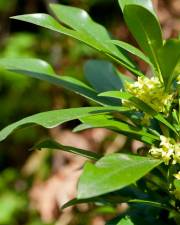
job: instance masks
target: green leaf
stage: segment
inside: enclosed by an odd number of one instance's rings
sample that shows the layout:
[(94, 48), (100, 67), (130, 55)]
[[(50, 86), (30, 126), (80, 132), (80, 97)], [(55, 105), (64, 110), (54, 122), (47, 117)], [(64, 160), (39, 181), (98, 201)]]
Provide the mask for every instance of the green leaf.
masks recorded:
[(117, 225), (134, 225), (134, 224), (131, 220), (130, 218), (126, 217), (122, 219), (121, 219), (120, 223), (119, 221)]
[(120, 53), (122, 58), (123, 57), (125, 61), (126, 59), (123, 54), (122, 55), (115, 46), (111, 44), (107, 45), (104, 43), (106, 40), (110, 40), (110, 37), (106, 29), (101, 25), (93, 21), (85, 10), (70, 6), (67, 6), (59, 4), (50, 4), (50, 7), (59, 20), (74, 30), (79, 31), (86, 34), (94, 40), (96, 40), (103, 48), (108, 49), (111, 51), (114, 51), (118, 56)]
[(118, 112), (123, 112), (128, 110), (127, 108), (123, 107), (84, 107), (82, 108), (77, 108), (65, 109), (49, 111), (36, 114), (23, 119), (10, 125), (0, 131), (0, 141), (2, 141), (16, 129), (20, 127), (24, 126), (28, 127), (34, 125), (39, 125), (46, 128), (52, 128), (57, 126), (68, 121), (74, 120), (75, 119), (79, 119), (89, 115), (97, 114), (101, 114), (113, 112), (117, 111)]
[(123, 10), (124, 17), (129, 29), (135, 38), (139, 45), (149, 57), (154, 66), (157, 73), (161, 80), (162, 76), (159, 64), (157, 53), (158, 49), (160, 49), (163, 45), (162, 33), (161, 30), (159, 22), (154, 12), (151, 1), (129, 0), (130, 1), (119, 0), (119, 2)]
[(140, 46), (150, 58), (154, 64), (155, 66), (157, 63), (156, 55), (157, 49), (161, 48), (163, 44), (162, 37), (162, 35), (159, 23), (154, 15), (144, 8), (140, 6), (132, 5), (128, 5), (130, 6), (126, 6), (124, 12), (124, 16), (130, 30), (136, 39)]
[(85, 76), (87, 80), (98, 93), (108, 91), (114, 90), (118, 90), (123, 89), (123, 83), (119, 76), (117, 75), (116, 70), (112, 64), (107, 61), (99, 60), (89, 60), (85, 65), (84, 70)]
[[(83, 199), (76, 199), (78, 198), (73, 199), (66, 203), (65, 204), (65, 205), (61, 207), (64, 208), (74, 205), (84, 203), (94, 203), (104, 205), (108, 205), (110, 204), (115, 206), (115, 205), (126, 202), (129, 202), (130, 199), (132, 199), (138, 195), (138, 198), (141, 192), (141, 196), (142, 195), (141, 191), (140, 193), (139, 190), (137, 195), (137, 188), (135, 185), (131, 185), (127, 187), (122, 189), (117, 192), (111, 193), (104, 195), (102, 195), (98, 197)], [(144, 194), (143, 192), (143, 196), (144, 198)], [(138, 199), (137, 200), (134, 201), (138, 201)], [(150, 202), (146, 203), (149, 204), (149, 203)]]
[(51, 16), (47, 14), (41, 13), (37, 13), (33, 14), (29, 14), (14, 16), (10, 18), (22, 21), (27, 22), (43, 27), (59, 33), (61, 33), (72, 37), (76, 39), (86, 43), (91, 46), (99, 50), (101, 50), (101, 45), (99, 45), (99, 43), (90, 37), (89, 37), (81, 32), (81, 33), (74, 30), (68, 28), (62, 25), (56, 20)]
[(162, 114), (158, 113), (160, 114), (158, 114), (153, 117), (167, 126), (169, 128), (175, 133), (179, 136), (180, 135), (177, 131), (176, 128), (171, 125), (171, 123), (170, 123), (164, 118)]
[(103, 200), (99, 200), (101, 199), (99, 198), (95, 197), (97, 198), (82, 199), (76, 199), (76, 198), (69, 201), (62, 206), (61, 209), (64, 209), (69, 207), (72, 206), (79, 204), (90, 203), (94, 203), (102, 201)]
[(120, 104), (114, 101), (110, 100), (106, 98), (97, 96), (97, 92), (95, 91), (87, 85), (80, 81), (72, 77), (55, 75), (55, 73), (52, 69), (49, 64), (48, 64), (44, 61), (37, 59), (27, 59), (15, 58), (17, 59), (10, 58), (12, 59), (6, 58), (1, 58), (0, 61), (0, 67), (4, 68), (13, 72), (21, 73), (21, 74), (42, 80), (47, 81), (52, 84), (65, 88), (83, 96), (98, 103), (102, 105), (111, 105), (115, 106)]
[(132, 104), (133, 105), (144, 112), (145, 112), (153, 117), (157, 120), (164, 124), (177, 134), (178, 134), (175, 128), (164, 118), (162, 114), (158, 113), (152, 108), (149, 105), (142, 101), (138, 98), (127, 92), (117, 91), (108, 91), (110, 92), (106, 92), (99, 94), (99, 96), (103, 96), (112, 97), (119, 99), (125, 99), (131, 102)]
[(78, 199), (81, 199), (94, 197), (111, 192), (121, 189), (135, 182), (152, 170), (154, 168), (161, 164), (161, 161), (148, 158), (149, 157), (143, 157), (134, 155), (120, 154), (112, 154), (102, 158), (94, 165), (90, 163), (86, 163), (78, 185)]
[(131, 221), (130, 217), (126, 216), (125, 216), (120, 220), (120, 222), (118, 218), (116, 218), (106, 223), (106, 225), (136, 225)]
[[(55, 4), (51, 4), (51, 9), (55, 12), (62, 22), (70, 26), (71, 27), (72, 25), (74, 29), (68, 28), (59, 23), (59, 22), (49, 15), (41, 13), (35, 14), (30, 14), (22, 15), (11, 17), (12, 19), (16, 19), (22, 21), (27, 22), (38, 25), (45, 28), (67, 35), (76, 39), (83, 42), (99, 51), (104, 53), (111, 58), (117, 62), (121, 64), (137, 75), (143, 74), (137, 68), (137, 67), (128, 56), (128, 55), (123, 53), (126, 51), (121, 51), (112, 44), (111, 43), (107, 44), (103, 44), (105, 40), (110, 40), (109, 34), (104, 27), (94, 22), (85, 11), (75, 8), (67, 6), (59, 5)], [(88, 29), (95, 33), (87, 32), (87, 29), (81, 29), (83, 24), (89, 26)], [(100, 36), (100, 38), (96, 37)], [(58, 16), (61, 15), (61, 17)]]
[(180, 73), (180, 40), (177, 40), (173, 39), (171, 40), (167, 40), (163, 47), (158, 51), (158, 54), (160, 66), (162, 72), (163, 78), (165, 85), (166, 89), (169, 89), (171, 86), (174, 80)]
[(174, 183), (175, 187), (177, 191), (179, 191), (180, 194), (180, 180), (176, 179), (175, 178)]
[(116, 56), (129, 65), (133, 67), (134, 67), (134, 65), (123, 52), (119, 51), (113, 44), (109, 43), (107, 43), (107, 40), (110, 40), (110, 37), (106, 29), (101, 25), (93, 21), (86, 11), (75, 7), (62, 5), (60, 4), (50, 4), (50, 7), (59, 20), (76, 31), (81, 32), (85, 34), (95, 40), (102, 46), (102, 50), (104, 49), (111, 53)]
[(86, 150), (81, 149), (70, 146), (65, 146), (53, 140), (49, 139), (48, 139), (46, 140), (45, 140), (37, 144), (33, 147), (33, 149), (37, 148), (38, 149), (42, 149), (46, 148), (51, 149), (56, 149), (75, 154), (88, 158), (92, 160), (97, 160), (101, 158), (102, 156), (94, 152), (93, 152)]
[(39, 59), (27, 58), (0, 58), (0, 67), (10, 70), (20, 70), (29, 71), (37, 73), (37, 72), (39, 73), (51, 75), (55, 75), (55, 73), (53, 69), (48, 63), (44, 61)]
[(84, 123), (81, 124), (76, 126), (73, 130), (73, 132), (78, 132), (89, 129), (93, 128), (93, 126), (86, 124), (82, 124)]
[(123, 12), (125, 8), (127, 5), (137, 5), (141, 6), (145, 8), (149, 11), (154, 14), (155, 13), (154, 10), (153, 5), (151, 0), (118, 0), (121, 8)]
[(172, 210), (165, 204), (159, 203), (161, 202), (156, 202), (148, 200), (138, 199), (131, 199), (133, 200), (129, 200), (128, 203), (137, 203), (145, 205), (147, 205), (158, 208), (163, 209), (170, 211)]
[(81, 119), (81, 122), (85, 123), (87, 128), (89, 129), (91, 125), (91, 128), (104, 128), (112, 130), (116, 132), (130, 136), (135, 139), (137, 139), (146, 143), (152, 144), (156, 141), (159, 141), (159, 137), (151, 134), (144, 128), (142, 129), (135, 127), (129, 124), (113, 118), (112, 116), (108, 115), (94, 115), (90, 116), (84, 117)]
[(116, 40), (111, 40), (110, 42), (119, 47), (138, 57), (145, 62), (150, 65), (152, 65), (152, 64), (148, 57), (142, 52), (140, 50), (133, 46), (128, 43), (122, 41)]
[(117, 218), (114, 222), (114, 220), (110, 221), (107, 223), (105, 224), (108, 225), (135, 225), (128, 216), (123, 217), (120, 221), (117, 222), (117, 220), (116, 222)]
[(143, 111), (153, 116), (155, 113), (156, 115), (156, 111), (153, 110), (155, 109), (153, 109), (148, 105), (136, 97), (131, 94), (127, 92), (117, 91), (107, 91), (109, 92), (105, 92), (98, 95), (101, 96), (113, 97), (119, 99), (124, 99), (132, 102), (133, 105)]

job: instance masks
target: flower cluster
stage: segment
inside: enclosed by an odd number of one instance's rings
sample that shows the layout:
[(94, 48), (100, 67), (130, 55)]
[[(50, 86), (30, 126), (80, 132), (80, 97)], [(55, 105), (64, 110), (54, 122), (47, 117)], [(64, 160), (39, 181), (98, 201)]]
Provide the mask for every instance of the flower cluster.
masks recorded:
[[(164, 86), (162, 85), (157, 77), (153, 77), (149, 79), (150, 78), (144, 77), (138, 77), (138, 81), (131, 83), (127, 82), (125, 85), (125, 87), (126, 91), (130, 93), (136, 97), (143, 101), (150, 106), (157, 112), (168, 112), (170, 106), (173, 100), (173, 95), (171, 95), (165, 92), (164, 90)], [(128, 102), (129, 101), (125, 101), (124, 102), (127, 106)]]
[(160, 146), (159, 148), (158, 148), (154, 146), (149, 150), (149, 153), (155, 158), (162, 159), (167, 166), (171, 161), (173, 165), (174, 164), (180, 163), (180, 143), (176, 143), (173, 139), (165, 137), (166, 136), (160, 136), (160, 141), (161, 139)]

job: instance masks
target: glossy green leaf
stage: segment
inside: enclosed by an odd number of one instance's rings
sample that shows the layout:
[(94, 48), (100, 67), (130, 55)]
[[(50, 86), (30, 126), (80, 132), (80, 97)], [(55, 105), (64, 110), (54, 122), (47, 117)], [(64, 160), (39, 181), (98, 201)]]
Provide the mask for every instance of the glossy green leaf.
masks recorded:
[(66, 109), (56, 110), (45, 112), (39, 113), (25, 118), (6, 127), (0, 131), (0, 141), (2, 141), (16, 129), (24, 126), (29, 127), (33, 125), (39, 125), (46, 128), (52, 128), (57, 126), (68, 121), (74, 120), (75, 119), (79, 119), (89, 115), (97, 114), (101, 114), (113, 112), (117, 111), (118, 112), (123, 112), (128, 110), (127, 108), (123, 107), (84, 107), (82, 108), (76, 108)]
[(118, 0), (119, 3), (122, 10), (123, 12), (125, 8), (127, 5), (137, 5), (142, 6), (152, 13), (155, 13), (154, 10), (152, 2), (152, 0)]
[(122, 41), (116, 40), (111, 40), (110, 42), (119, 47), (138, 57), (145, 62), (150, 65), (152, 65), (152, 64), (148, 57), (141, 51), (137, 48), (133, 46), (128, 43)]
[(90, 116), (82, 118), (81, 121), (82, 122), (85, 124), (85, 128), (84, 126), (83, 129), (90, 128), (104, 128), (112, 130), (120, 133), (123, 134), (130, 136), (135, 139), (137, 139), (146, 143), (152, 144), (156, 141), (159, 140), (159, 137), (151, 134), (144, 128), (145, 129), (141, 129), (133, 126), (129, 124), (116, 119), (109, 115), (93, 115), (95, 116)]
[(119, 76), (117, 75), (116, 70), (112, 64), (106, 61), (98, 60), (90, 60), (85, 64), (84, 69), (85, 76), (87, 80), (98, 93), (108, 91), (114, 90), (118, 90), (123, 89), (123, 83)]
[(125, 7), (124, 14), (125, 19), (128, 26), (130, 30), (136, 39), (140, 46), (150, 58), (156, 67), (157, 66), (158, 66), (157, 58), (156, 53), (157, 55), (157, 49), (159, 49), (162, 47), (163, 43), (162, 39), (162, 35), (159, 23), (154, 15), (144, 8), (140, 6), (130, 5)]
[(29, 14), (14, 16), (10, 18), (22, 21), (27, 22), (43, 27), (59, 33), (61, 33), (70, 36), (87, 44), (99, 50), (101, 50), (101, 45), (96, 41), (90, 37), (86, 35), (82, 32), (78, 32), (74, 30), (68, 28), (62, 25), (56, 20), (51, 16), (47, 14), (41, 13), (37, 13), (33, 14)]
[(55, 75), (55, 73), (51, 67), (45, 62), (41, 60), (35, 59), (23, 59), (19, 58), (13, 59), (5, 58), (1, 58), (0, 61), (0, 67), (4, 68), (13, 72), (16, 72), (28, 76), (42, 80), (47, 81), (52, 84), (63, 87), (96, 102), (102, 105), (119, 105), (119, 103), (106, 99), (108, 98), (98, 97), (96, 91), (95, 91), (87, 85), (80, 81), (72, 77)]
[[(111, 39), (106, 29), (101, 25), (93, 21), (85, 10), (70, 6), (67, 6), (59, 4), (50, 4), (50, 7), (59, 20), (68, 26), (77, 31), (79, 31), (86, 34), (91, 37), (98, 42), (102, 46), (106, 49), (106, 48), (110, 50), (110, 51), (114, 51), (118, 56), (119, 53), (118, 49), (113, 45), (111, 44), (104, 45), (104, 41)], [(123, 53), (121, 56), (124, 57)], [(123, 59), (126, 60), (126, 58)]]
[[(70, 28), (65, 27), (52, 17), (49, 15), (41, 13), (35, 14), (30, 14), (15, 16), (11, 18), (38, 25), (45, 28), (70, 36), (78, 40), (83, 42), (99, 51), (104, 53), (110, 57), (117, 62), (121, 64), (137, 75), (143, 74), (137, 68), (137, 67), (128, 56), (128, 55), (124, 53), (126, 51), (121, 51), (117, 49), (114, 45), (110, 43), (103, 44), (105, 40), (110, 40), (108, 33), (104, 27), (94, 22), (88, 15), (85, 11), (76, 8), (65, 6), (54, 4), (52, 4), (51, 7), (55, 13), (59, 17), (59, 13), (63, 13), (62, 14), (60, 20), (64, 23), (68, 24), (70, 27), (73, 26), (74, 30)], [(87, 32), (87, 29), (80, 29), (84, 23), (89, 26), (88, 28), (93, 30), (94, 34)], [(101, 41), (96, 37), (100, 36)], [(65, 11), (68, 13), (64, 16)], [(78, 21), (76, 16), (80, 19)], [(71, 21), (71, 25), (68, 23)], [(74, 22), (76, 21), (76, 27)], [(62, 8), (62, 12), (61, 11)]]
[(180, 73), (180, 40), (177, 40), (173, 39), (171, 40), (167, 40), (163, 47), (158, 51), (158, 54), (160, 66), (162, 73), (164, 82), (167, 90), (168, 89), (171, 87), (171, 86), (174, 80)]
[(138, 98), (127, 92), (117, 91), (110, 91), (108, 92), (107, 92), (99, 94), (99, 96), (103, 96), (112, 97), (120, 99), (125, 99), (131, 102), (132, 104), (133, 105), (144, 112), (145, 112), (153, 117), (164, 124), (177, 134), (177, 132), (175, 128), (164, 118), (162, 114), (158, 113), (152, 108), (149, 105), (142, 101)]
[(134, 67), (134, 65), (124, 53), (123, 51), (118, 50), (118, 48), (109, 42), (108, 44), (106, 40), (110, 40), (110, 37), (106, 29), (101, 25), (93, 21), (86, 11), (75, 7), (62, 5), (60, 4), (50, 4), (50, 6), (52, 10), (59, 20), (73, 29), (79, 32), (81, 32), (85, 34), (98, 42), (102, 47), (102, 49), (104, 49), (112, 53), (129, 65)]
[(89, 198), (94, 197), (111, 192), (121, 189), (135, 182), (152, 170), (154, 168), (161, 164), (161, 161), (148, 158), (149, 157), (143, 157), (134, 155), (120, 154), (112, 154), (102, 158), (94, 165), (90, 163), (86, 163), (78, 185), (78, 199)]
[[(157, 54), (157, 50), (161, 48), (163, 44), (162, 34), (159, 22), (156, 17), (152, 7), (152, 4), (150, 0), (147, 1), (147, 3), (144, 1), (128, 0), (130, 1), (119, 0), (120, 4), (122, 5), (124, 17), (129, 29), (135, 38), (139, 45), (149, 57), (154, 66), (156, 71), (161, 79), (162, 77)], [(140, 2), (144, 2), (141, 5)]]
[(44, 149), (44, 148), (60, 150), (71, 153), (82, 156), (88, 158), (92, 160), (97, 160), (101, 158), (101, 155), (98, 155), (97, 153), (90, 151), (77, 148), (70, 146), (65, 146), (51, 139), (46, 139), (48, 140), (45, 140), (37, 144), (32, 148), (35, 149)]
[(48, 63), (44, 61), (39, 59), (27, 58), (0, 58), (0, 67), (10, 70), (21, 70), (35, 72), (42, 73), (42, 74), (55, 75), (55, 73), (53, 69)]

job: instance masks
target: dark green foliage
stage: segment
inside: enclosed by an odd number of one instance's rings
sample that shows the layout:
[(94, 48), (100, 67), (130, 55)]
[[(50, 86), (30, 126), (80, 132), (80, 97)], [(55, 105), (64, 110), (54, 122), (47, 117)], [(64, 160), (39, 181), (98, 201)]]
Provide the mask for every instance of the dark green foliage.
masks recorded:
[[(77, 119), (82, 123), (74, 130), (78, 131), (86, 129), (101, 127), (120, 133), (144, 143), (141, 155), (135, 155), (125, 152), (102, 156), (84, 150), (62, 145), (51, 140), (40, 143), (37, 147), (42, 148), (59, 149), (77, 154), (98, 161), (94, 164), (87, 162), (79, 179), (77, 198), (64, 206), (85, 202), (99, 202), (95, 197), (104, 199), (104, 205), (110, 204), (114, 207), (118, 204), (106, 198), (105, 194), (112, 196), (116, 192), (132, 185), (133, 191), (137, 189), (145, 195), (141, 198), (133, 198), (130, 193), (126, 202), (130, 204), (125, 216), (121, 215), (116, 219), (107, 225), (146, 225), (154, 224), (165, 225), (167, 220), (169, 224), (178, 224), (179, 205), (179, 148), (171, 156), (167, 155), (171, 149), (165, 150), (163, 148), (171, 137), (171, 145), (179, 144), (180, 117), (179, 112), (179, 83), (177, 78), (180, 73), (180, 48), (179, 39), (173, 40), (163, 40), (159, 22), (150, 0), (119, 0), (120, 5), (127, 25), (143, 52), (131, 45), (120, 41), (111, 40), (110, 36), (105, 27), (93, 21), (86, 11), (73, 7), (57, 4), (51, 4), (50, 7), (54, 14), (55, 18), (47, 14), (31, 14), (16, 16), (12, 18), (22, 21), (32, 23), (56, 32), (70, 36), (88, 45), (106, 56), (112, 61), (128, 70), (133, 75), (140, 77), (142, 88), (149, 92), (148, 86), (143, 85), (141, 79), (146, 77), (131, 57), (133, 54), (137, 56), (151, 67), (151, 71), (154, 81), (149, 79), (150, 87), (157, 78), (161, 86), (154, 94), (154, 98), (142, 100), (137, 93), (133, 94), (126, 91), (126, 86), (129, 79), (123, 74), (119, 73), (112, 64), (106, 61), (91, 60), (86, 63), (84, 69), (86, 79), (90, 86), (74, 78), (68, 76), (62, 77), (56, 75), (51, 66), (42, 60), (32, 59), (13, 59), (5, 58), (0, 60), (0, 66), (6, 70), (47, 81), (58, 86), (64, 87), (93, 101), (102, 106), (63, 109), (45, 112), (28, 117), (8, 126), (0, 131), (0, 140), (2, 141), (16, 129), (20, 127), (29, 127), (35, 124), (47, 128), (52, 128), (60, 125), (65, 122)], [(165, 108), (167, 103), (168, 112), (151, 107), (162, 88), (165, 94), (172, 98), (172, 102), (163, 103)], [(136, 88), (138, 84), (130, 79), (130, 83)], [(150, 155), (152, 148), (155, 152), (154, 159)], [(166, 194), (167, 198), (162, 203), (162, 194)], [(158, 175), (154, 173), (154, 168), (160, 171)], [(164, 155), (159, 156), (159, 151), (164, 151)], [(146, 115), (149, 121), (143, 120)], [(162, 162), (166, 164), (162, 169)], [(163, 99), (164, 95), (159, 97)], [(169, 158), (174, 156), (178, 158)]]

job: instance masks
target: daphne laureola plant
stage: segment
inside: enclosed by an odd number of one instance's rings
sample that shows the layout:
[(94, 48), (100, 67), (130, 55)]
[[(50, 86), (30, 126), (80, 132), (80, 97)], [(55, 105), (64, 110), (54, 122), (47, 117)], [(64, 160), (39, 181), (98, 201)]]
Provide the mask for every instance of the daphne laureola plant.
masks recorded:
[[(77, 191), (77, 198), (67, 203), (64, 207), (79, 203), (90, 202), (102, 205), (110, 205), (114, 207), (123, 202), (127, 202), (129, 206), (128, 210), (106, 224), (118, 225), (147, 224), (180, 224), (180, 103), (179, 95), (180, 91), (180, 38), (163, 40), (160, 25), (152, 4), (151, 0), (118, 0), (119, 4), (123, 13), (124, 19), (130, 31), (139, 45), (141, 50), (127, 43), (117, 40), (112, 40), (106, 29), (101, 25), (94, 22), (84, 10), (58, 4), (51, 4), (50, 7), (56, 18), (46, 14), (32, 14), (16, 16), (13, 19), (29, 22), (72, 37), (99, 51), (112, 61), (91, 60), (86, 63), (84, 69), (85, 77), (89, 84), (84, 83), (72, 77), (56, 75), (50, 65), (40, 59), (0, 59), (0, 67), (32, 77), (47, 81), (58, 86), (62, 86), (95, 102), (101, 106), (54, 110), (30, 116), (8, 126), (0, 131), (0, 140), (2, 141), (12, 132), (20, 126), (36, 124), (50, 129), (67, 121), (78, 119), (81, 123), (73, 130), (77, 132), (93, 128), (105, 128), (128, 136), (133, 139), (139, 140), (144, 143), (144, 147), (138, 150), (136, 155), (127, 150), (122, 153), (118, 153), (102, 156), (92, 152), (68, 146), (64, 146), (51, 139), (43, 141), (34, 147), (39, 148), (58, 149), (81, 155), (90, 159), (85, 165), (79, 180)], [(131, 55), (135, 55), (148, 65), (151, 71), (150, 75), (145, 75), (133, 60)], [(129, 78), (118, 71), (111, 62), (121, 65), (134, 75), (134, 79)]]

